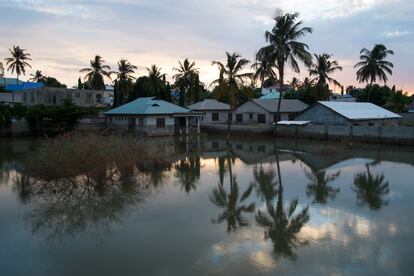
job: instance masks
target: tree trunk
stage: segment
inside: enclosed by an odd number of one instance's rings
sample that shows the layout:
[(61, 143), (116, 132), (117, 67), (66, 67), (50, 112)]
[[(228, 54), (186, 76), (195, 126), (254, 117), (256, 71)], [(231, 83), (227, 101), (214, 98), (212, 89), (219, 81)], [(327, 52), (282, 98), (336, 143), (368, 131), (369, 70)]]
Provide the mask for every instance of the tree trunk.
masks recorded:
[(278, 106), (276, 114), (276, 122), (274, 122), (275, 124), (275, 136), (277, 136), (277, 123), (280, 121), (281, 117), (280, 111), (282, 98), (283, 97), (284, 87), (284, 67), (283, 69), (284, 64), (283, 62), (279, 62), (279, 74), (280, 90), (278, 102)]
[(370, 102), (371, 98), (372, 87), (373, 83), (373, 79), (371, 79), (367, 95), (367, 101)]
[(227, 122), (228, 120), (227, 124), (228, 122), (227, 131), (227, 140), (226, 142), (228, 146), (230, 143), (230, 133), (232, 121), (232, 108), (228, 113), (228, 117)]

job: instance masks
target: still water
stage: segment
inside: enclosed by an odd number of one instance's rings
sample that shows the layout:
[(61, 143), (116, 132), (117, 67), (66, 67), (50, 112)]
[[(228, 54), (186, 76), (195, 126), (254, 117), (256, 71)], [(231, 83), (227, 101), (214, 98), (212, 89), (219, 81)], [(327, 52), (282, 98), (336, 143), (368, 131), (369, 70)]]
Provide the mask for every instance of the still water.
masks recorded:
[(147, 172), (143, 178), (130, 179), (121, 185), (104, 191), (92, 188), (74, 188), (70, 185), (55, 187), (45, 182), (27, 185), (29, 177), (22, 173), (20, 161), (34, 153), (40, 141), (26, 140), (0, 140), (0, 275), (236, 275), (365, 275), (412, 275), (414, 268), (414, 152), (412, 148), (365, 145), (347, 145), (323, 142), (234, 138), (230, 148), (219, 136), (191, 140), (152, 139), (171, 153), (173, 161), (167, 169)]

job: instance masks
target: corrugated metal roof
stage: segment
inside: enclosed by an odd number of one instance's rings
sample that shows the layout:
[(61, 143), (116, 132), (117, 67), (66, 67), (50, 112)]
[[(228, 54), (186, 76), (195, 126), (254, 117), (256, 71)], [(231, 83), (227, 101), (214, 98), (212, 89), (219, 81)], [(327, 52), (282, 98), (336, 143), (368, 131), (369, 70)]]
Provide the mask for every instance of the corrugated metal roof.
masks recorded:
[[(282, 99), (281, 102), (280, 112), (300, 112), (306, 108), (308, 107), (308, 105), (296, 99)], [(268, 111), (272, 113), (273, 113), (277, 112), (278, 106), (278, 99), (253, 99), (252, 101), (259, 105)]]
[(344, 102), (322, 101), (317, 102), (333, 110), (343, 116), (351, 120), (377, 119), (396, 118), (402, 117), (398, 115), (374, 104), (366, 102)]
[(260, 97), (260, 99), (278, 99), (280, 96), (280, 92), (276, 92), (275, 91), (268, 93)]
[(200, 111), (203, 110), (230, 110), (230, 105), (220, 102), (214, 99), (205, 99), (205, 100), (195, 103), (187, 107), (190, 108), (188, 109)]
[(280, 121), (276, 123), (279, 125), (306, 125), (312, 122), (310, 121)]
[(118, 107), (104, 113), (106, 115), (148, 115), (165, 114), (186, 113), (190, 113), (190, 110), (173, 104), (157, 98), (158, 97), (143, 97), (135, 100), (131, 102)]
[[(17, 84), (17, 79), (15, 78), (1, 78), (0, 76), (0, 86), (15, 85)], [(24, 82), (20, 80), (19, 79), (18, 84), (22, 84)]]

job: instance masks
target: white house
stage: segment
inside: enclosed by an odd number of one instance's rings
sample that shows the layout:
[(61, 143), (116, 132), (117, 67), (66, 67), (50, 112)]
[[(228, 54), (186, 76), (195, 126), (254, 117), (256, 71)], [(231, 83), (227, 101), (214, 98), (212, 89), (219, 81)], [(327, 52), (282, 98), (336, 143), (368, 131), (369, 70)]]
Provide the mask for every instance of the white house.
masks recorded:
[(107, 125), (110, 129), (119, 130), (124, 130), (141, 134), (150, 135), (164, 135), (183, 134), (200, 133), (200, 119), (203, 115), (199, 113), (193, 112), (189, 109), (178, 106), (155, 97), (143, 97), (113, 109), (104, 113), (107, 119)]
[[(278, 99), (252, 99), (239, 106), (234, 113), (233, 119), (236, 124), (272, 124), (277, 121)], [(308, 107), (308, 105), (296, 99), (281, 99), (281, 105), (280, 110), (281, 120), (293, 120), (296, 115)]]
[(204, 124), (222, 124), (228, 122), (228, 117), (231, 111), (230, 105), (223, 103), (213, 99), (207, 99), (193, 104), (187, 107), (193, 111), (204, 113), (201, 123)]

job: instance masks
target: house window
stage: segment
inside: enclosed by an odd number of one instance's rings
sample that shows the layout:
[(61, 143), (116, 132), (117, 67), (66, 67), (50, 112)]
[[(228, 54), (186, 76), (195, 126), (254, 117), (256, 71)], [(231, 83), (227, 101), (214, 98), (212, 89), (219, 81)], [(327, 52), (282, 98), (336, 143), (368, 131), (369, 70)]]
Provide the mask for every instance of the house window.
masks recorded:
[(243, 145), (241, 144), (237, 144), (236, 147), (237, 150), (243, 150)]
[(53, 95), (52, 101), (54, 105), (55, 103), (56, 105), (57, 100), (56, 95)]
[(260, 152), (265, 152), (266, 148), (265, 145), (260, 145), (258, 146), (257, 147), (257, 151)]
[(288, 116), (288, 120), (290, 121), (294, 120), (295, 116), (295, 114), (294, 113), (290, 113)]
[(34, 93), (31, 93), (31, 103), (34, 103), (34, 99), (35, 101), (34, 97)]
[(218, 112), (214, 112), (213, 114), (212, 112), (212, 121), (219, 121), (219, 113)]
[(243, 121), (243, 114), (236, 114), (236, 122), (238, 123), (242, 123)]
[(165, 128), (165, 118), (157, 118), (156, 120), (156, 124), (157, 128)]
[(257, 121), (259, 124), (263, 124), (266, 123), (266, 118), (265, 114), (258, 114), (257, 117)]
[(233, 117), (233, 114), (232, 113), (228, 113), (228, 114), (227, 116), (228, 120), (232, 121)]
[(138, 121), (138, 125), (141, 127), (145, 126), (144, 125), (144, 118), (139, 118)]
[(101, 98), (102, 100), (101, 94), (96, 94), (96, 101), (97, 103), (101, 103)]
[(249, 119), (253, 119), (253, 113), (250, 113), (249, 115)]

